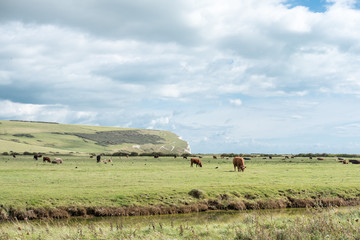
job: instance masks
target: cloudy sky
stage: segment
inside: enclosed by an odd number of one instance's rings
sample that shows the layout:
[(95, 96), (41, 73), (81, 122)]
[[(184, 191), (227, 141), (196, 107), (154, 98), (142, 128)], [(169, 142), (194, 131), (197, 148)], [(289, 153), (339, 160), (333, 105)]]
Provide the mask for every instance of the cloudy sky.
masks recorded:
[(360, 2), (353, 0), (197, 0), (133, 0), (65, 0), (59, 1), (37, 0), (0, 0), (0, 120), (14, 119), (46, 121), (65, 123), (170, 130), (188, 141), (193, 153), (220, 153), (224, 152), (247, 153), (360, 153)]

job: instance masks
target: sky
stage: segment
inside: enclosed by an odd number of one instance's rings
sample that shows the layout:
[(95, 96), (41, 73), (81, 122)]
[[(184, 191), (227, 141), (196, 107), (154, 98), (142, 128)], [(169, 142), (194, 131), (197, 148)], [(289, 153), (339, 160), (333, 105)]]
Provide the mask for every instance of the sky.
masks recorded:
[(10, 120), (51, 121), (70, 124), (80, 124), (164, 130), (172, 131), (188, 142), (193, 153), (360, 153), (360, 2), (353, 0), (224, 0), (220, 1), (212, 0), (136, 0), (132, 1), (116, 0), (65, 0), (59, 1), (37, 0), (0, 0), (0, 120)]

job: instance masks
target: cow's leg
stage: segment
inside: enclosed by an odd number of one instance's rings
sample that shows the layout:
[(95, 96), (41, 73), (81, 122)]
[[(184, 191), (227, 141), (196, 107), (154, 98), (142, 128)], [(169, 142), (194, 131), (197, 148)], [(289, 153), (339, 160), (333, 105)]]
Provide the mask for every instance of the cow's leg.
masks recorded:
[(236, 173), (236, 166), (234, 164), (234, 170)]

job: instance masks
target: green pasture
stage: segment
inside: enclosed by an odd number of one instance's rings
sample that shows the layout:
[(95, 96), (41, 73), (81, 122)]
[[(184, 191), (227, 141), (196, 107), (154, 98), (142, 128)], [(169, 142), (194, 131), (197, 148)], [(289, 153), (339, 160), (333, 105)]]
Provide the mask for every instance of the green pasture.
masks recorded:
[(323, 161), (313, 160), (306, 158), (298, 158), (283, 160), (279, 157), (272, 159), (253, 158), (245, 162), (247, 167), (245, 172), (233, 172), (232, 159), (214, 159), (210, 156), (205, 156), (201, 159), (204, 167), (190, 167), (190, 161), (182, 158), (162, 157), (157, 159), (150, 157), (102, 157), (102, 159), (112, 159), (111, 163), (96, 163), (96, 159), (79, 156), (59, 156), (64, 160), (64, 164), (51, 164), (33, 160), (32, 156), (18, 156), (14, 159), (10, 156), (0, 156), (0, 205), (11, 206), (22, 209), (29, 207), (88, 206), (131, 206), (187, 204), (200, 200), (189, 195), (191, 189), (197, 189), (205, 192), (205, 199), (217, 198), (222, 195), (226, 195), (230, 199), (245, 199), (249, 200), (270, 199), (279, 199), (288, 197), (301, 198), (330, 198), (334, 197), (346, 199), (356, 198), (360, 196), (360, 165), (350, 164), (346, 165), (338, 162), (333, 158), (327, 158)]

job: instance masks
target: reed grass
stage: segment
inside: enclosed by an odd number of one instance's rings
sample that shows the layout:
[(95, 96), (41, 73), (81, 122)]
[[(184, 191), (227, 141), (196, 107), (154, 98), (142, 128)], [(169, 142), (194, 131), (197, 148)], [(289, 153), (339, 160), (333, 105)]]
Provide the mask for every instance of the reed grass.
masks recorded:
[(11, 222), (0, 224), (0, 238), (5, 240), (10, 239), (255, 239), (332, 239), (360, 239), (360, 207), (353, 207), (351, 208), (334, 208), (322, 209), (318, 208), (301, 211), (295, 214), (275, 214), (271, 212), (251, 211), (230, 218), (201, 221), (204, 216), (193, 215), (193, 217), (187, 219), (181, 218), (177, 220), (173, 218), (168, 219), (150, 218), (143, 219), (137, 218), (138, 222), (134, 221), (127, 222), (128, 218), (112, 218), (101, 221), (84, 221), (80, 222), (64, 221), (28, 222)]

